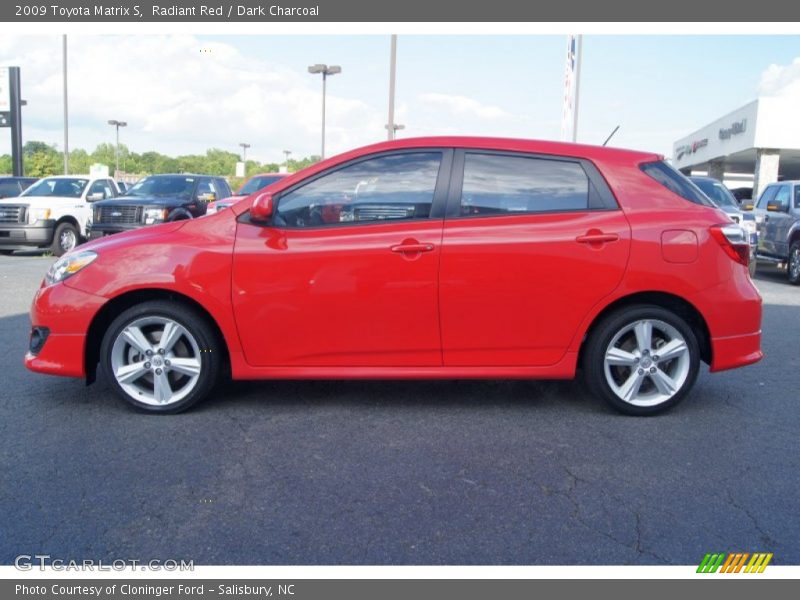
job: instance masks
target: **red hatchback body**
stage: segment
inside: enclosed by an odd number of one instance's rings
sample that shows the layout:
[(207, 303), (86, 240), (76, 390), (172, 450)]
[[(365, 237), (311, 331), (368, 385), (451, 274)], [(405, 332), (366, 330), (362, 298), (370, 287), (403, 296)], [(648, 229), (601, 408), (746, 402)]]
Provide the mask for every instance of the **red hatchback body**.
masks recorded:
[(142, 410), (177, 413), (207, 395), (223, 371), (236, 379), (325, 378), (573, 378), (580, 367), (590, 388), (621, 412), (650, 415), (676, 404), (692, 387), (702, 359), (716, 372), (760, 360), (761, 299), (749, 276), (747, 236), (659, 155), (615, 149), (529, 140), (441, 137), (387, 142), (348, 152), (301, 171), (213, 216), (156, 226), (91, 242), (55, 262), (33, 300), (31, 346), (24, 363), (33, 371), (94, 379), (98, 363), (121, 396)]

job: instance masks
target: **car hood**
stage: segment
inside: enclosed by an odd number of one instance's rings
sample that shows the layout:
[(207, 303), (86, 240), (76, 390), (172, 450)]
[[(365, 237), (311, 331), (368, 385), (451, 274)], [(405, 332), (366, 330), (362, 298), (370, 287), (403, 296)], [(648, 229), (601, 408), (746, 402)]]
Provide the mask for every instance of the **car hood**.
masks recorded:
[(739, 215), (742, 211), (739, 209), (734, 207), (728, 206), (721, 206), (720, 209), (724, 211), (726, 213), (730, 215)]
[(162, 207), (181, 206), (190, 203), (190, 199), (177, 197), (149, 197), (127, 196), (121, 196), (117, 198), (97, 201), (92, 204), (95, 206), (129, 206), (133, 205), (140, 206), (155, 206)]
[(56, 202), (68, 202), (72, 203), (77, 202), (83, 202), (81, 198), (56, 196), (17, 196), (0, 199), (0, 204), (10, 205), (29, 204), (42, 204)]
[(99, 252), (106, 248), (110, 248), (122, 244), (127, 245), (131, 243), (144, 243), (153, 238), (164, 234), (168, 234), (178, 230), (187, 224), (190, 220), (179, 220), (135, 229), (96, 239), (80, 245), (76, 250), (91, 250)]

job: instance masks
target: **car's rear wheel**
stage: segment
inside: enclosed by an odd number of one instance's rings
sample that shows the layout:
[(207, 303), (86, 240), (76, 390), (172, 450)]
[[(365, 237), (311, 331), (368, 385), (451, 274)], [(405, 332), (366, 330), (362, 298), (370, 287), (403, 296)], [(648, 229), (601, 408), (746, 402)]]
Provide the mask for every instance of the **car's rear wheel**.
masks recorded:
[(59, 224), (56, 228), (54, 234), (53, 241), (51, 245), (51, 251), (53, 255), (59, 257), (73, 249), (80, 243), (80, 235), (78, 229), (72, 224), (68, 222), (64, 222)]
[(632, 305), (611, 313), (596, 326), (587, 342), (584, 364), (586, 381), (590, 389), (599, 395), (618, 411), (633, 415), (651, 415), (667, 410), (682, 400), (694, 384), (699, 370), (700, 351), (696, 336), (685, 320), (674, 312), (655, 305)]
[(125, 311), (114, 320), (105, 334), (101, 348), (102, 366), (112, 385), (125, 400), (137, 408), (150, 412), (175, 413), (185, 410), (208, 395), (215, 383), (219, 372), (221, 348), (217, 335), (204, 316), (188, 306), (164, 301), (151, 301), (140, 304)]
[(791, 285), (800, 285), (800, 242), (796, 241), (790, 246), (789, 258), (787, 266), (788, 280)]

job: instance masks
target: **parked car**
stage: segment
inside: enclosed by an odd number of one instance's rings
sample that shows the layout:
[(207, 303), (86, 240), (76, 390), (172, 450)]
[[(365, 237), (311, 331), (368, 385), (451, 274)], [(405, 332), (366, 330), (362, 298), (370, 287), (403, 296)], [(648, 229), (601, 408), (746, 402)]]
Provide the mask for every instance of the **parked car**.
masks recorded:
[(758, 229), (758, 239), (757, 260), (774, 264), (786, 264), (789, 283), (800, 286), (800, 181), (781, 181), (767, 186), (761, 194), (753, 211)]
[(693, 176), (689, 178), (703, 192), (710, 198), (713, 203), (729, 215), (734, 222), (741, 225), (748, 234), (750, 246), (749, 271), (752, 276), (756, 274), (756, 253), (758, 237), (754, 214), (750, 212), (744, 212), (731, 192), (722, 182), (710, 177)]
[(253, 176), (246, 182), (242, 186), (234, 195), (228, 198), (209, 203), (207, 214), (211, 214), (228, 207), (249, 195), (258, 191), (280, 180), (289, 174), (284, 173), (268, 173)]
[(224, 178), (201, 175), (185, 174), (165, 174), (148, 176), (140, 180), (123, 195), (116, 199), (97, 203), (94, 208), (90, 232), (91, 239), (95, 239), (108, 235), (159, 223), (191, 219), (205, 215), (208, 203), (230, 196), (232, 192)]
[(38, 180), (37, 178), (27, 177), (19, 177), (7, 176), (5, 177), (0, 177), (0, 199), (18, 196), (27, 188)]
[(753, 187), (739, 187), (730, 190), (737, 202), (741, 205), (744, 201), (751, 200), (753, 191)]
[(71, 175), (47, 177), (30, 186), (18, 197), (0, 201), (0, 252), (8, 254), (16, 250), (36, 248), (48, 249), (56, 256), (60, 256), (72, 249), (86, 239), (88, 222), (91, 216), (91, 203), (107, 198), (114, 198), (119, 192), (113, 179)]
[(695, 381), (701, 359), (715, 372), (760, 361), (761, 299), (747, 272), (749, 250), (746, 233), (660, 155), (601, 147), (525, 140), (445, 137), (396, 140), (362, 148), (320, 162), (229, 208), (205, 218), (167, 223), (95, 241), (54, 263), (33, 300), (30, 346), (24, 362), (33, 371), (94, 379), (98, 362), (118, 394), (136, 408), (159, 413), (182, 411), (209, 394), (223, 370), (236, 379), (321, 378), (573, 378), (580, 366), (590, 389), (624, 414), (649, 415), (667, 409), (685, 397)]
[(116, 181), (117, 185), (119, 189), (122, 194), (126, 193), (132, 186), (133, 184), (123, 181)]

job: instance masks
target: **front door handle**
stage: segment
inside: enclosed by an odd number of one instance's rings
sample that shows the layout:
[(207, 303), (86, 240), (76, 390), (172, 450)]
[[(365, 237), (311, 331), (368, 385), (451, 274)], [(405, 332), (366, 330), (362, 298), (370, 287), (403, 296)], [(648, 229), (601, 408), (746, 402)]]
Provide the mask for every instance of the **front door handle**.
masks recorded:
[(590, 244), (599, 244), (617, 241), (619, 238), (619, 234), (607, 234), (597, 232), (599, 233), (589, 233), (576, 237), (576, 242)]
[(412, 243), (402, 243), (404, 244), (394, 245), (390, 248), (392, 252), (408, 254), (426, 252), (431, 252), (434, 248), (434, 244)]

